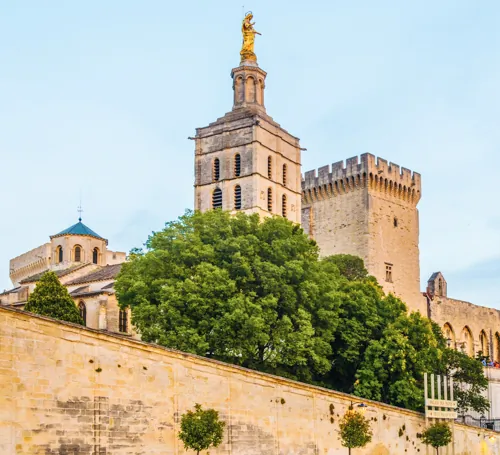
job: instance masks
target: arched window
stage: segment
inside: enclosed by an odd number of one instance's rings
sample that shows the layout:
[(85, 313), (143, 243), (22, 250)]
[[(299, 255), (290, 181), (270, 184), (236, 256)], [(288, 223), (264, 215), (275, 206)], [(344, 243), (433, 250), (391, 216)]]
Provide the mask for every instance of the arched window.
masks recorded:
[(215, 181), (219, 181), (220, 177), (220, 160), (217, 158), (215, 158), (213, 164), (213, 180)]
[(474, 355), (474, 349), (472, 332), (470, 331), (469, 327), (465, 326), (462, 332), (462, 340), (461, 345), (462, 351), (471, 357), (475, 356)]
[(488, 338), (485, 331), (483, 330), (482, 330), (479, 335), (480, 347), (482, 354), (485, 357), (489, 357), (489, 347)]
[(283, 164), (282, 171), (282, 179), (283, 185), (285, 185), (286, 187), (287, 181), (287, 165), (285, 164)]
[(82, 250), (81, 252), (81, 247), (77, 245), (74, 250), (74, 261), (77, 262), (81, 262), (81, 256)]
[(451, 324), (447, 323), (443, 326), (443, 333), (445, 338), (447, 342), (447, 346), (452, 349), (455, 349), (456, 343), (455, 335), (452, 327)]
[(86, 316), (86, 306), (84, 302), (82, 300), (79, 304), (79, 311), (80, 315), (83, 320), (85, 326), (87, 325)]
[(270, 156), (268, 156), (268, 178), (271, 179), (272, 177), (272, 157)]
[(270, 188), (268, 188), (267, 193), (267, 207), (269, 212), (272, 212), (273, 207), (272, 194), (272, 189)]
[(282, 196), (282, 216), (286, 218), (287, 216), (287, 197), (284, 193)]
[(213, 192), (212, 197), (212, 207), (213, 209), (222, 208), (222, 192), (220, 188), (216, 188)]
[(98, 264), (99, 256), (99, 250), (96, 246), (93, 250), (92, 259), (93, 264)]
[(128, 313), (127, 309), (123, 310), (124, 309), (120, 309), (119, 314), (119, 331), (124, 333), (128, 332)]
[(234, 206), (235, 210), (240, 210), (242, 205), (241, 193), (241, 189), (240, 185), (236, 185), (234, 189)]
[(236, 154), (234, 160), (234, 175), (235, 177), (239, 177), (241, 173), (241, 158), (240, 154)]
[(56, 249), (56, 262), (58, 263), (62, 263), (63, 261), (63, 248), (60, 246), (59, 245)]
[(495, 334), (494, 343), (495, 345), (494, 350), (494, 354), (495, 358), (493, 360), (497, 362), (500, 362), (500, 335), (497, 331)]

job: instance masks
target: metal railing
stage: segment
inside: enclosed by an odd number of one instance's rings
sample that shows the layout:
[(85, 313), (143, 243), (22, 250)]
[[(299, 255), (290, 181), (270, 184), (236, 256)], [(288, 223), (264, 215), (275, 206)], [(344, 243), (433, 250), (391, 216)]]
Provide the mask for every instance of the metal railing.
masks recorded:
[(495, 431), (500, 432), (500, 419), (489, 419), (484, 417), (476, 418), (470, 415), (463, 415), (456, 418), (456, 422), (475, 427), (482, 428)]

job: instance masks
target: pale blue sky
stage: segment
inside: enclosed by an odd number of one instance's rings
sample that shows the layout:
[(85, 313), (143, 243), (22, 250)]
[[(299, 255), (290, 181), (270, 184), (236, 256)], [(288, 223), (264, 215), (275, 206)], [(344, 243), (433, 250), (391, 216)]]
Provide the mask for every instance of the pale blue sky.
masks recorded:
[[(80, 190), (84, 198), (84, 223), (109, 240), (111, 249), (127, 251), (142, 244), (149, 233), (193, 206), (193, 143), (186, 138), (232, 108), (230, 69), (239, 63), (240, 27), (243, 1), (85, 0), (3, 1), (0, 10), (0, 154), (1, 158), (0, 289), (9, 288), (8, 260), (47, 241), (49, 236), (76, 222)], [(293, 134), (301, 138), (304, 171), (368, 151), (423, 174), (423, 197), (420, 204), (422, 288), (430, 273), (441, 269), (447, 279), (449, 296), (500, 308), (500, 214), (498, 175), (500, 164), (500, 4), (499, 0), (341, 1), (245, 1), (245, 10), (253, 10), (259, 36), (256, 46), (260, 66), (267, 71), (266, 105), (268, 113)]]

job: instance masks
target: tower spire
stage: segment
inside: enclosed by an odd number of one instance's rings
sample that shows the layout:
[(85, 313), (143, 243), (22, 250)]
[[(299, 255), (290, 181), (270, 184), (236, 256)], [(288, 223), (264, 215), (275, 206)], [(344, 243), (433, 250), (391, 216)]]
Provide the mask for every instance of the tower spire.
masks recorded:
[(252, 22), (253, 15), (251, 11), (246, 13), (242, 23), (242, 29), (243, 41), (240, 53), (240, 66), (232, 70), (231, 75), (233, 82), (234, 99), (233, 104), (233, 110), (240, 108), (249, 107), (257, 108), (262, 111), (265, 111), (264, 102), (264, 93), (266, 72), (258, 67), (256, 55), (254, 51), (255, 39), (255, 35), (262, 35), (253, 28), (255, 22)]
[(84, 210), (83, 211), (82, 205), (81, 194), (80, 197), (80, 201), (79, 205), (77, 209), (77, 211), (79, 214), (79, 216), (78, 221), (81, 222), (82, 220), (82, 214)]

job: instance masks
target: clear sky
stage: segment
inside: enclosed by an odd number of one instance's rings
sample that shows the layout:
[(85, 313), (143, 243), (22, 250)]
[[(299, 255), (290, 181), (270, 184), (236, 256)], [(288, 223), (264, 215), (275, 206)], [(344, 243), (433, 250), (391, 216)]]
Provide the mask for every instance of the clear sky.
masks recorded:
[[(84, 223), (109, 240), (111, 249), (126, 251), (144, 242), (149, 234), (193, 206), (193, 143), (186, 138), (232, 108), (230, 69), (238, 65), (243, 0), (188, 0), (181, 2), (158, 0), (15, 1), (4, 1), (0, 9), (0, 214), (0, 288), (10, 288), (8, 260), (48, 241), (49, 236), (77, 222), (80, 191), (83, 195)], [(422, 289), (432, 272), (442, 270), (448, 282), (448, 296), (500, 308), (500, 213), (498, 173), (500, 166), (500, 4), (499, 0), (341, 1), (245, 0), (245, 10), (253, 10), (258, 32), (256, 51), (260, 66), (267, 71), (266, 102), (267, 112), (291, 133), (301, 138), (304, 171), (366, 152), (378, 155), (422, 174), (423, 197), (419, 205)]]

